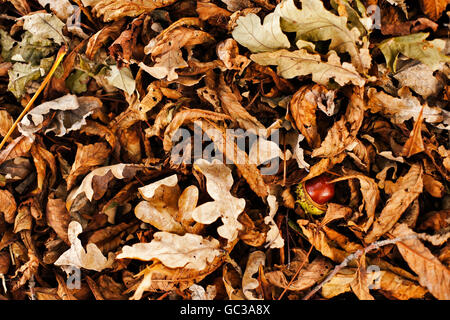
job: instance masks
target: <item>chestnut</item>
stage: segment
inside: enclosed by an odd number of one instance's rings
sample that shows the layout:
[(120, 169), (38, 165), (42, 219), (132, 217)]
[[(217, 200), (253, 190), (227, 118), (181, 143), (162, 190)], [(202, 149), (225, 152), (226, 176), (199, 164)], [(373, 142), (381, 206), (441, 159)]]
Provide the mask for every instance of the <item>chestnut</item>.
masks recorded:
[(296, 189), (297, 198), (296, 202), (299, 203), (303, 210), (307, 213), (314, 215), (320, 215), (326, 212), (327, 206), (326, 204), (334, 197), (334, 185), (331, 181), (328, 175), (321, 175), (308, 180), (303, 183), (299, 183)]

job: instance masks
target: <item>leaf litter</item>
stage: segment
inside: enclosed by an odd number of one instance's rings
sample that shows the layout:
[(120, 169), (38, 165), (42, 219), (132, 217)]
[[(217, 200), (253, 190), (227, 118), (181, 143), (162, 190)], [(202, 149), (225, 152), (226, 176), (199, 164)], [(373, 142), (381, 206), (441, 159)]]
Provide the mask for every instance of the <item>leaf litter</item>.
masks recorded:
[[(420, 0), (414, 10), (403, 1), (328, 0), (234, 1), (146, 0), (3, 1), (0, 7), (0, 134), (3, 139), (0, 160), (0, 299), (163, 299), (167, 296), (193, 300), (372, 299), (449, 299), (450, 122), (449, 61), (446, 1)], [(327, 177), (334, 188), (332, 199), (324, 204), (323, 215), (311, 214), (299, 204), (301, 187), (316, 177)], [(80, 270), (81, 290), (70, 290), (65, 281), (75, 268)], [(368, 8), (376, 4), (381, 10), (381, 21), (376, 21)], [(305, 186), (311, 201), (315, 199)]]

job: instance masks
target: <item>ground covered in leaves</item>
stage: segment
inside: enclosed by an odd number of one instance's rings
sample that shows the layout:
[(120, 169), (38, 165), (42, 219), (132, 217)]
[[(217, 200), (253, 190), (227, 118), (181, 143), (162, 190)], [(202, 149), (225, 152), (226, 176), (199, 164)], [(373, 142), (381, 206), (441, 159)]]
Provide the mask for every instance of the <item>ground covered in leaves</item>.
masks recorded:
[[(445, 0), (0, 0), (0, 134), (3, 139), (0, 151), (0, 299), (386, 299), (450, 299), (450, 235), (449, 64), (449, 11)], [(306, 214), (296, 201), (297, 185), (324, 174), (334, 181), (335, 193), (322, 215)]]

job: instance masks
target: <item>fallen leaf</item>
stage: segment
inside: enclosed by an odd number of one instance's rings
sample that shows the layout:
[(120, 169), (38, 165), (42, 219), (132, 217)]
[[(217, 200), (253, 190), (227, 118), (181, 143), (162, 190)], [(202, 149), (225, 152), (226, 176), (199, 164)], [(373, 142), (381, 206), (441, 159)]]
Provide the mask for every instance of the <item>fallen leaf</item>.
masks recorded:
[(96, 245), (92, 243), (87, 244), (85, 251), (80, 240), (78, 239), (78, 235), (83, 231), (81, 225), (75, 221), (71, 221), (68, 227), (68, 237), (71, 247), (60, 256), (54, 264), (61, 267), (66, 273), (70, 273), (73, 267), (91, 270), (100, 271), (111, 267), (114, 260), (114, 254), (110, 253), (107, 258), (104, 256)]
[(429, 16), (432, 20), (437, 21), (441, 16), (446, 7), (449, 3), (447, 0), (420, 0), (420, 4), (421, 8), (426, 15)]
[(65, 204), (64, 200), (57, 198), (49, 198), (47, 202), (46, 211), (46, 219), (48, 224), (56, 233), (63, 241), (70, 245), (68, 234), (68, 229), (71, 218), (66, 208), (65, 209)]
[(58, 136), (62, 136), (71, 131), (78, 130), (84, 125), (86, 124), (86, 118), (94, 112), (94, 110), (100, 108), (102, 105), (101, 101), (95, 97), (77, 97), (74, 95), (66, 95), (54, 100), (45, 102), (35, 107), (25, 115), (18, 125), (19, 132), (28, 137), (32, 137), (34, 133), (40, 130), (44, 125), (44, 116), (48, 116), (52, 111), (56, 113), (50, 122), (45, 127), (44, 133), (53, 132)]
[(1, 205), (0, 210), (3, 214), (3, 216), (6, 222), (11, 224), (14, 223), (17, 206), (16, 202), (12, 194), (7, 190), (0, 189), (0, 201)]
[(429, 41), (425, 40), (429, 35), (429, 33), (416, 33), (410, 35), (392, 38), (383, 41), (379, 46), (386, 60), (388, 66), (394, 73), (397, 69), (397, 62), (399, 54), (401, 53), (410, 58), (418, 60), (427, 65), (434, 71), (440, 68), (440, 62), (450, 62), (450, 57), (446, 56), (442, 51), (445, 44), (441, 44), (439, 39)]
[[(423, 244), (419, 239), (415, 238), (413, 239), (397, 242), (397, 247), (403, 257), (410, 267), (419, 277), (419, 283), (430, 291), (430, 293), (438, 299), (443, 300), (448, 300), (450, 295), (450, 272)], [(404, 224), (399, 224), (391, 233), (396, 237), (405, 236), (414, 234), (415, 233)]]
[(341, 64), (340, 59), (335, 51), (330, 51), (328, 57), (327, 61), (322, 61), (320, 55), (316, 54), (310, 54), (304, 49), (293, 51), (288, 51), (284, 49), (278, 51), (253, 54), (249, 57), (257, 63), (263, 65), (276, 65), (278, 74), (283, 77), (289, 79), (299, 76), (303, 76), (312, 74), (312, 80), (318, 84), (325, 85), (332, 79), (342, 86), (349, 83), (362, 87), (365, 81), (358, 73), (352, 64), (345, 62)]
[(170, 268), (185, 268), (189, 269), (202, 270), (218, 256), (223, 254), (219, 247), (219, 241), (215, 239), (206, 239), (201, 236), (187, 233), (182, 236), (166, 232), (156, 232), (151, 243), (139, 243), (132, 246), (124, 246), (121, 253), (117, 256), (117, 259), (137, 259), (146, 261), (155, 260), (159, 261), (166, 266)]
[(207, 202), (195, 208), (192, 213), (192, 218), (197, 222), (204, 224), (211, 224), (220, 217), (222, 221), (223, 225), (217, 228), (218, 234), (229, 241), (233, 241), (238, 237), (238, 232), (243, 226), (238, 222), (238, 217), (244, 209), (246, 204), (244, 199), (234, 197), (230, 192), (233, 182), (233, 178), (231, 174), (231, 170), (224, 164), (217, 160), (210, 162), (203, 159), (198, 159), (194, 164), (194, 168), (203, 174), (206, 178), (206, 186), (208, 193), (214, 201)]
[(287, 32), (296, 32), (296, 40), (311, 41), (320, 41), (331, 40), (329, 47), (330, 50), (335, 50), (339, 52), (346, 52), (351, 56), (352, 64), (357, 68), (358, 72), (362, 72), (370, 67), (371, 63), (371, 58), (367, 48), (360, 48), (360, 31), (354, 26), (351, 30), (347, 26), (347, 17), (343, 16), (337, 16), (325, 9), (323, 3), (318, 0), (301, 0), (302, 9), (300, 11), (295, 5), (293, 0), (284, 0), (276, 7), (275, 11), (281, 18), (281, 28)]
[(106, 143), (100, 142), (95, 144), (85, 145), (77, 144), (77, 151), (75, 156), (75, 160), (70, 170), (70, 172), (67, 178), (67, 190), (71, 189), (75, 183), (78, 177), (87, 173), (94, 168), (105, 163), (109, 155), (111, 150), (107, 147)]
[(367, 243), (371, 243), (390, 230), (395, 224), (411, 203), (422, 193), (423, 187), (423, 168), (419, 165), (414, 165), (409, 169), (408, 173), (398, 179), (395, 186), (395, 189), (379, 216), (376, 218), (371, 231), (367, 235), (364, 240)]
[(122, 0), (118, 1), (114, 0), (81, 0), (84, 6), (91, 6), (93, 11), (95, 12), (98, 17), (103, 16), (103, 21), (107, 22), (119, 19), (125, 17), (134, 17), (140, 15), (144, 13), (149, 13), (156, 9), (167, 6), (173, 4), (177, 0), (132, 0), (134, 1), (126, 0)]
[(253, 52), (260, 52), (273, 51), (282, 48), (289, 48), (290, 44), (288, 38), (282, 31), (280, 27), (280, 16), (276, 13), (271, 13), (266, 16), (262, 24), (261, 24), (260, 19), (255, 13), (250, 13), (247, 15), (239, 17), (236, 22), (237, 26), (233, 29), (232, 34), (233, 38), (240, 44), (246, 47)]
[(50, 9), (54, 12), (57, 17), (63, 21), (65, 21), (74, 13), (74, 9), (71, 4), (68, 0), (38, 0), (39, 4), (40, 4), (44, 7), (49, 4)]

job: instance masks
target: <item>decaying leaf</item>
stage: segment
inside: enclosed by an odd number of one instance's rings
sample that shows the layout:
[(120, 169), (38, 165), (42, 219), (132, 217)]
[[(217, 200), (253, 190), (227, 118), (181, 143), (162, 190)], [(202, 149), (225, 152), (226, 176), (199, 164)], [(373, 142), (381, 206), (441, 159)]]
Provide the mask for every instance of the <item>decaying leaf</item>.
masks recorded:
[[(29, 112), (25, 116), (18, 125), (18, 130), (24, 135), (28, 137), (32, 137), (34, 133), (44, 127), (44, 116), (52, 116), (52, 119), (45, 127), (44, 133), (53, 132), (58, 136), (62, 136), (71, 131), (75, 130), (79, 130), (82, 126), (86, 124), (86, 118), (94, 112), (94, 110), (100, 108), (102, 105), (101, 101), (97, 98), (93, 97), (77, 97), (74, 95), (67, 95), (54, 100), (46, 102), (34, 108)], [(52, 110), (56, 114), (52, 115)]]
[(132, 246), (127, 246), (123, 247), (122, 252), (117, 257), (117, 259), (129, 258), (142, 260), (146, 261), (155, 260), (159, 261), (166, 266), (170, 268), (185, 268), (189, 269), (202, 270), (218, 256), (222, 254), (219, 245), (219, 241), (215, 239), (206, 239), (201, 236), (187, 233), (182, 236), (166, 232), (156, 232), (153, 239), (150, 243), (139, 243)]
[[(418, 238), (402, 241), (397, 243), (397, 247), (403, 257), (414, 272), (418, 274), (420, 284), (428, 289), (437, 299), (448, 300), (450, 293), (450, 270), (440, 262)], [(400, 224), (391, 233), (397, 237), (413, 234), (415, 233), (404, 224)]]
[(97, 168), (89, 173), (83, 180), (79, 187), (71, 191), (67, 198), (66, 203), (67, 208), (70, 208), (73, 202), (77, 197), (80, 194), (84, 193), (85, 196), (89, 201), (96, 200), (102, 197), (106, 191), (109, 183), (113, 178), (124, 179), (134, 176), (136, 172), (142, 169), (142, 166), (138, 165), (120, 163), (120, 164)]
[(234, 181), (229, 168), (218, 160), (211, 162), (203, 159), (199, 159), (194, 163), (195, 168), (206, 177), (206, 186), (208, 193), (214, 201), (208, 202), (199, 206), (192, 211), (192, 218), (196, 221), (203, 224), (211, 224), (220, 217), (222, 221), (223, 225), (217, 229), (219, 235), (229, 241), (235, 240), (238, 235), (238, 230), (242, 229), (242, 226), (237, 219), (244, 209), (246, 204), (244, 199), (234, 197), (230, 192), (232, 186)]
[(101, 271), (104, 269), (111, 267), (114, 260), (114, 254), (109, 252), (108, 259), (104, 256), (96, 245), (92, 243), (87, 244), (86, 251), (83, 247), (81, 241), (77, 236), (83, 231), (81, 225), (75, 221), (71, 221), (68, 227), (68, 238), (71, 245), (70, 249), (63, 253), (54, 264), (61, 267), (67, 273), (71, 273), (71, 267), (84, 268), (90, 270)]
[(106, 22), (119, 19), (128, 16), (132, 17), (137, 16), (143, 13), (148, 13), (158, 8), (163, 7), (170, 5), (177, 0), (139, 0), (135, 1), (125, 0), (118, 1), (112, 0), (82, 0), (83, 5), (87, 6), (91, 6), (94, 11), (99, 16), (103, 16), (104, 21)]
[(285, 78), (290, 79), (299, 76), (312, 75), (312, 80), (318, 84), (327, 85), (331, 78), (341, 86), (350, 83), (359, 86), (363, 86), (365, 81), (358, 73), (352, 64), (346, 62), (342, 63), (336, 52), (331, 51), (326, 61), (323, 61), (319, 54), (310, 54), (304, 49), (293, 51), (288, 51), (283, 49), (277, 51), (254, 54), (249, 57), (260, 65), (276, 65), (278, 74)]
[(365, 243), (370, 243), (378, 239), (383, 234), (391, 229), (411, 203), (419, 196), (423, 189), (423, 168), (419, 165), (412, 165), (408, 173), (398, 179), (395, 185), (395, 189), (379, 216), (375, 219), (372, 229), (365, 238)]

